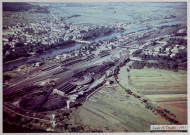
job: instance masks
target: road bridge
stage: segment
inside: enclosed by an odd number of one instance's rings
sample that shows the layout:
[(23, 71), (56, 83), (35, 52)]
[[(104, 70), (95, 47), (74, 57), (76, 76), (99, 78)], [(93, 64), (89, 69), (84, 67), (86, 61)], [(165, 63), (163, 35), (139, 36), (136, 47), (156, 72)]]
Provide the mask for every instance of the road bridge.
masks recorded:
[(75, 42), (82, 44), (90, 44), (92, 42), (88, 41), (80, 40), (75, 40)]

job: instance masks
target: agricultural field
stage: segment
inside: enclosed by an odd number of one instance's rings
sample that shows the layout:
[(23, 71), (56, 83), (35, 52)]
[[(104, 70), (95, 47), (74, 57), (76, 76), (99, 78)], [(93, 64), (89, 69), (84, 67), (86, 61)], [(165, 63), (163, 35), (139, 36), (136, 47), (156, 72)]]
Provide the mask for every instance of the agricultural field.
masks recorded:
[[(159, 3), (155, 4), (150, 2), (147, 6), (147, 3), (111, 3), (82, 3), (84, 4), (78, 3), (36, 3), (30, 2), (29, 4), (31, 4), (29, 9), (23, 10), (16, 9), (18, 13), (23, 14), (23, 15), (18, 17), (10, 18), (13, 14), (10, 10), (4, 12), (3, 22), (3, 26), (7, 25), (8, 26), (14, 25), (21, 22), (25, 23), (27, 22), (36, 21), (40, 21), (47, 16), (46, 12), (40, 12), (42, 13), (36, 12), (32, 13), (35, 8), (38, 11), (40, 8), (43, 11), (49, 11), (49, 12), (54, 14), (58, 17), (69, 17), (75, 15), (80, 15), (76, 17), (69, 18), (69, 21), (75, 24), (87, 23), (94, 24), (102, 25), (103, 24), (114, 24), (120, 22), (130, 22), (134, 23), (138, 22), (138, 19), (142, 19), (143, 21), (146, 17), (151, 19), (147, 20), (141, 24), (137, 24), (140, 25), (144, 26), (145, 25), (154, 25), (159, 24), (164, 22), (180, 20), (186, 22), (186, 11), (184, 10), (185, 6), (185, 4), (181, 3), (177, 7), (175, 3), (171, 4), (172, 3), (164, 3), (166, 4)], [(177, 16), (173, 18), (168, 19), (164, 19), (160, 18), (161, 19), (152, 20), (151, 17), (157, 15), (156, 13), (162, 14), (163, 15), (167, 13), (172, 14), (176, 14)], [(27, 3), (25, 3), (27, 7), (29, 7)], [(13, 4), (13, 12), (15, 7)], [(20, 9), (24, 8), (23, 7), (22, 4)], [(111, 16), (109, 15), (112, 14)]]
[[(4, 11), (3, 16), (4, 16), (3, 19), (3, 26), (14, 26), (18, 24), (19, 23), (30, 23), (43, 21), (46, 17), (47, 18), (48, 15), (45, 13), (32, 13), (28, 11), (24, 12), (23, 11), (21, 12), (16, 12)], [(5, 30), (5, 33), (3, 30), (3, 34), (5, 34), (6, 31), (7, 33), (7, 30)]]
[(155, 105), (162, 108), (169, 110), (171, 112), (176, 115), (176, 119), (182, 123), (187, 125), (187, 71), (184, 71), (180, 70), (177, 72), (152, 68), (145, 68), (140, 70), (138, 69), (131, 69), (128, 73), (127, 70), (126, 70), (128, 66), (127, 64), (126, 66), (122, 67), (120, 71), (119, 78), (121, 85), (131, 90), (141, 94), (148, 99)]
[[(80, 107), (71, 115), (70, 122), (75, 124), (78, 125), (87, 125), (96, 129), (98, 129), (105, 132), (149, 132), (150, 130), (150, 125), (156, 124), (157, 122), (155, 116), (155, 114), (150, 110), (146, 109), (144, 104), (143, 104), (137, 99), (130, 95), (128, 95), (122, 87), (115, 83), (111, 85), (113, 86), (107, 86), (105, 85), (101, 88), (85, 101), (83, 105)], [(165, 123), (168, 123), (168, 121), (164, 120)]]

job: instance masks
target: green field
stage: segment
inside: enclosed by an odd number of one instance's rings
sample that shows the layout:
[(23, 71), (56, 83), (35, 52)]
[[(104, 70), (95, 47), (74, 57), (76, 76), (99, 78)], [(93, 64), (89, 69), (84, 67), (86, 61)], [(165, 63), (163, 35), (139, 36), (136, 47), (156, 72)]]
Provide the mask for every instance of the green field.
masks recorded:
[[(19, 23), (24, 23), (39, 22), (45, 20), (45, 17), (46, 19), (48, 14), (42, 13), (32, 13), (28, 11), (24, 12), (18, 12), (5, 11), (3, 12), (3, 16), (6, 16), (7, 17), (3, 17), (3, 26), (13, 26), (18, 24)], [(9, 16), (17, 14), (21, 14), (21, 13), (24, 15), (21, 17), (10, 18)]]
[(152, 68), (145, 68), (140, 70), (138, 69), (131, 69), (129, 73), (128, 73), (126, 69), (128, 67), (127, 65), (120, 69), (119, 79), (120, 83), (125, 87), (131, 89), (129, 90), (135, 91), (140, 93), (150, 100), (154, 105), (159, 106), (168, 110), (177, 116), (176, 119), (180, 121), (181, 123), (186, 124), (187, 124), (187, 71), (181, 71), (175, 72), (171, 71)]
[[(155, 116), (155, 114), (150, 110), (146, 109), (144, 104), (143, 104), (137, 99), (132, 96), (127, 94), (123, 88), (116, 84), (113, 84), (117, 86), (111, 87), (103, 86), (100, 90), (96, 92), (80, 107), (71, 115), (71, 119), (70, 122), (75, 124), (78, 125), (87, 125), (96, 129), (99, 129), (105, 132), (150, 132), (150, 125), (156, 124), (157, 122)], [(165, 123), (169, 123), (168, 122), (164, 120)]]

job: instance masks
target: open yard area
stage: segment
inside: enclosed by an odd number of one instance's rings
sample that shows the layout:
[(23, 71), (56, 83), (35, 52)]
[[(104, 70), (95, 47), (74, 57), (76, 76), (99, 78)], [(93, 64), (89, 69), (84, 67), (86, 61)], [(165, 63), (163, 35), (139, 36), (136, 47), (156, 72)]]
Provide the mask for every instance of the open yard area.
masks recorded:
[(127, 66), (122, 67), (119, 74), (119, 80), (121, 84), (122, 85), (127, 88), (133, 91), (139, 92), (152, 102), (153, 104), (157, 106), (168, 110), (172, 113), (176, 115), (176, 119), (180, 121), (181, 123), (186, 124), (187, 124), (187, 71), (181, 71), (175, 72), (171, 71), (152, 68), (136, 69), (131, 69), (128, 73), (126, 69), (129, 66), (125, 65)]

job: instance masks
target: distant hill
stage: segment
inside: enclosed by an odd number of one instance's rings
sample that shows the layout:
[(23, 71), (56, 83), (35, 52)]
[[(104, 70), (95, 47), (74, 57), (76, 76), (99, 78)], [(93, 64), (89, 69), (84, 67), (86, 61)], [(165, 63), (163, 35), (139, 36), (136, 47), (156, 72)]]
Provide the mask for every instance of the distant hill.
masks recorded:
[(32, 12), (43, 13), (49, 13), (48, 9), (44, 7), (39, 7), (41, 6), (37, 5), (30, 4), (26, 2), (3, 2), (3, 11), (11, 11), (18, 12), (27, 11), (31, 11), (32, 9)]
[(3, 2), (3, 11), (18, 11), (16, 12), (22, 11), (26, 11), (30, 10), (33, 6), (25, 2)]

